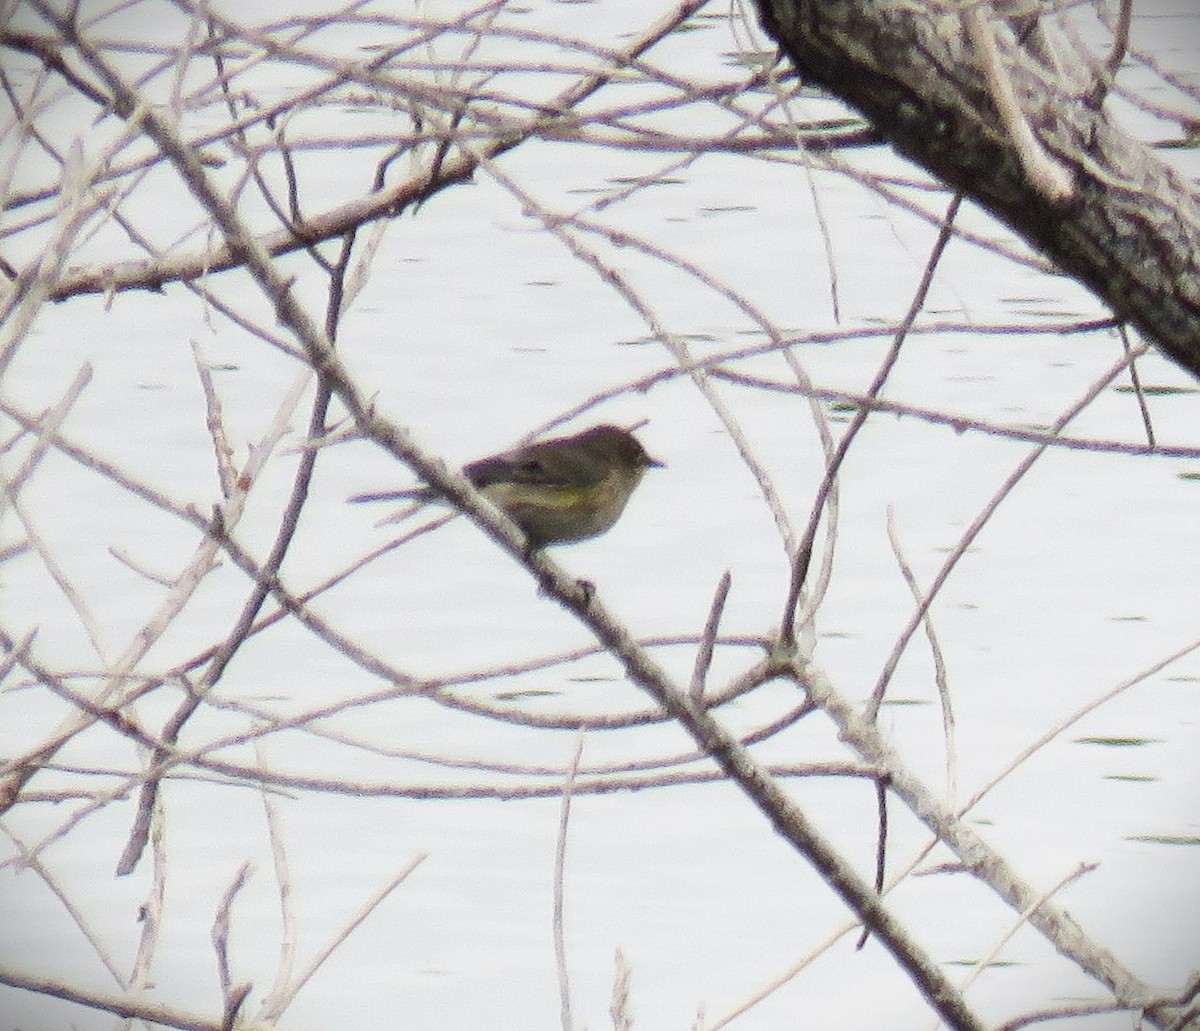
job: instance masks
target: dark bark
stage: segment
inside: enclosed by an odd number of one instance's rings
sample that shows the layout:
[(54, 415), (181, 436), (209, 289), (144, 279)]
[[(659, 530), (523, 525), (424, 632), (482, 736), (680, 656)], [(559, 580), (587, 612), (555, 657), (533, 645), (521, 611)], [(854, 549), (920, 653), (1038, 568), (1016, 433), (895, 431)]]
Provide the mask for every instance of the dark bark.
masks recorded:
[(860, 111), (897, 151), (986, 208), (1193, 374), (1200, 376), (1200, 194), (1193, 185), (1111, 121), (1103, 103), (1103, 71), (1098, 58), (1080, 51), (1057, 27), (1026, 19), (990, 22), (1021, 109), (1037, 141), (1070, 172), (1075, 191), (1068, 200), (1055, 202), (1034, 186), (1001, 122), (978, 56), (967, 39), (960, 16), (946, 8), (875, 0), (756, 0), (762, 22), (804, 79), (822, 87)]

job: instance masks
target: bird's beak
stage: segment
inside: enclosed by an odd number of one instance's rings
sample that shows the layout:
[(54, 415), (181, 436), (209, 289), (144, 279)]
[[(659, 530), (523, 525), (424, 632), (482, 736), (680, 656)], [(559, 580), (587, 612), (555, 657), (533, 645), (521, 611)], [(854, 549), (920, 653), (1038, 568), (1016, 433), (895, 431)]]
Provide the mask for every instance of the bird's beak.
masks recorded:
[(649, 468), (662, 468), (667, 467), (665, 463), (647, 456), (646, 466)]

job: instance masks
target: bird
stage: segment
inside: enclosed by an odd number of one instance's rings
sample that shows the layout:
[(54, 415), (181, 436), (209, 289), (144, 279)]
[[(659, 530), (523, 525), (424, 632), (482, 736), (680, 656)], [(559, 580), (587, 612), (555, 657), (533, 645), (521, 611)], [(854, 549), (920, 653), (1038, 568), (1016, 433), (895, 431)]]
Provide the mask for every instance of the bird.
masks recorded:
[[(469, 463), (462, 470), (465, 477), (519, 527), (525, 537), (529, 554), (551, 545), (573, 543), (601, 535), (614, 525), (647, 470), (665, 465), (650, 456), (630, 431), (613, 425), (598, 425), (573, 435), (528, 444)], [(428, 486), (408, 490), (359, 494), (349, 500), (356, 502), (407, 498), (423, 504), (440, 499), (439, 493)]]

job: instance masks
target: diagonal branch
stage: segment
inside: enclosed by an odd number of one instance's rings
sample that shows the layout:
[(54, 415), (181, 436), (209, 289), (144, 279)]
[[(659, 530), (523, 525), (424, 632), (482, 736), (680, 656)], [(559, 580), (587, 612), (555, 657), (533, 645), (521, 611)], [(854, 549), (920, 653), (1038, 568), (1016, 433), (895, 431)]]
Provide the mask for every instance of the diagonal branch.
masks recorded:
[[(1028, 47), (1017, 46), (1013, 27), (994, 20), (988, 28), (1013, 40), (1005, 74), (1039, 148), (1074, 176), (1075, 194), (1066, 204), (1038, 189), (996, 111), (995, 98), (959, 20), (936, 4), (880, 4), (865, 0), (834, 4), (811, 0), (756, 0), (760, 18), (804, 79), (823, 87), (863, 113), (900, 153), (981, 204), (1159, 345), (1174, 361), (1200, 376), (1200, 189), (1128, 134), (1092, 103), (1091, 56), (1046, 18), (1026, 17), (1018, 28)], [(1063, 52), (1064, 60), (1041, 62), (1038, 52)], [(1064, 81), (1064, 66), (1080, 81)]]

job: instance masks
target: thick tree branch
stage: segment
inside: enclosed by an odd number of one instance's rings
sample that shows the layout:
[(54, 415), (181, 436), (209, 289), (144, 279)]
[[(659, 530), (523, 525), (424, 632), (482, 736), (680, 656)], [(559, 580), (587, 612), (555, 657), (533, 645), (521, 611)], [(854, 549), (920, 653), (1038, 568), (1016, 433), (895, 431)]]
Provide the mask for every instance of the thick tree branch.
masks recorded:
[[(1200, 376), (1200, 196), (1194, 185), (1166, 165), (1146, 146), (1124, 133), (1090, 99), (1094, 61), (1051, 22), (992, 18), (989, 26), (1025, 121), (1047, 155), (1070, 172), (1076, 189), (1068, 201), (1056, 201), (1032, 181), (998, 114), (979, 53), (973, 49), (958, 15), (940, 6), (867, 0), (833, 3), (816, 0), (756, 0), (763, 23), (806, 80), (817, 83), (862, 112), (898, 151), (978, 202), (1079, 281), (1191, 372)], [(1075, 81), (1066, 81), (1064, 67), (1079, 73)]]

